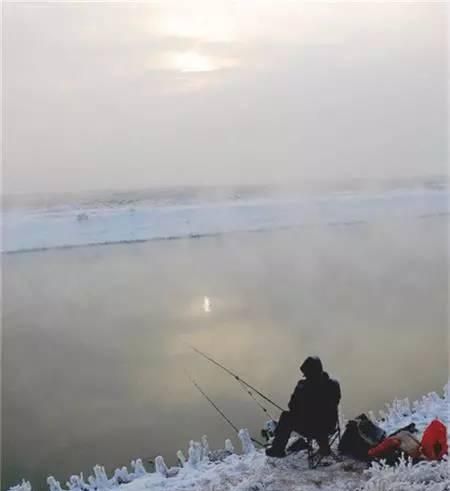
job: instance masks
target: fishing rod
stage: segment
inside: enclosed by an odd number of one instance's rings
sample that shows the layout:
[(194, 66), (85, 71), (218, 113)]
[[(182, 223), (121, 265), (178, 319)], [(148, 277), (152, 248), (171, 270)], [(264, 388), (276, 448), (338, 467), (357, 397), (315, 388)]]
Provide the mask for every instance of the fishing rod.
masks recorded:
[(186, 373), (187, 378), (188, 377), (191, 382), (197, 389), (205, 398), (216, 410), (222, 417), (232, 428), (236, 433), (239, 433), (239, 430), (233, 423), (216, 404), (212, 400), (203, 390), (193, 378)]
[[(271, 404), (273, 406), (279, 410), (283, 412), (284, 410), (282, 407), (266, 396), (257, 389), (241, 378), (236, 374), (226, 367), (215, 360), (213, 358), (192, 346), (190, 347), (197, 353), (212, 363), (217, 366), (230, 375), (242, 385), (249, 389)], [(253, 393), (248, 390), (247, 389), (247, 393), (255, 400)], [(267, 409), (261, 406), (258, 401), (258, 405), (268, 414)]]
[(276, 419), (269, 413), (269, 412), (267, 408), (260, 403), (260, 402), (255, 396), (251, 390), (244, 384), (242, 380), (238, 379), (239, 384), (243, 391), (247, 393), (253, 400), (264, 413), (264, 414), (272, 420)]
[[(222, 417), (239, 436), (239, 430), (234, 424), (217, 405), (204, 391), (192, 377), (186, 372), (185, 373), (188, 378), (195, 387), (212, 406)], [(255, 439), (251, 437), (251, 441), (264, 448), (264, 444)]]
[(244, 385), (240, 379), (239, 383), (241, 387), (253, 400), (264, 413), (266, 415), (272, 420), (276, 419), (271, 415), (266, 407), (262, 405), (254, 395), (253, 392)]

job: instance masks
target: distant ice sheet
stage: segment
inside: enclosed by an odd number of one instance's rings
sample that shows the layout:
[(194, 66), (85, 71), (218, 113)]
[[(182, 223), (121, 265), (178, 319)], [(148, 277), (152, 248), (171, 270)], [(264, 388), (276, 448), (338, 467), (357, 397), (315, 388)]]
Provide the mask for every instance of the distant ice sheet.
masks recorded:
[(3, 213), (3, 237), (2, 252), (9, 253), (94, 245), (127, 243), (220, 235), (234, 232), (257, 231), (312, 225), (339, 225), (386, 220), (430, 217), (448, 214), (448, 189), (420, 189), (391, 191), (374, 194), (343, 193), (301, 198), (254, 199), (200, 204), (201, 203), (160, 206), (151, 206), (147, 203), (105, 208), (97, 207), (78, 209), (74, 207), (63, 207), (58, 209), (8, 210)]

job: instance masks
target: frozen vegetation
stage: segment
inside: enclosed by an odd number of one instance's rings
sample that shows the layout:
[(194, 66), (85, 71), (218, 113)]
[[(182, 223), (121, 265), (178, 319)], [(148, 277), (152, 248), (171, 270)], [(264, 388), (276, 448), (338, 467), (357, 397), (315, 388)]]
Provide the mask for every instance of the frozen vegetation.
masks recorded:
[[(314, 470), (309, 470), (305, 452), (293, 454), (283, 460), (267, 458), (263, 451), (255, 448), (247, 430), (243, 429), (239, 433), (242, 450), (237, 454), (230, 441), (226, 441), (223, 449), (211, 450), (205, 435), (199, 442), (191, 441), (186, 454), (181, 450), (177, 452), (178, 466), (168, 467), (161, 455), (156, 458), (153, 472), (148, 472), (140, 459), (131, 462), (131, 469), (124, 467), (117, 469), (111, 477), (107, 476), (104, 467), (97, 465), (93, 468), (93, 474), (85, 479), (83, 475), (74, 475), (63, 485), (50, 476), (47, 481), (50, 491), (103, 491), (118, 488), (122, 491), (179, 491), (187, 490), (204, 491), (312, 491), (317, 489), (339, 491), (450, 491), (450, 471), (448, 459), (438, 462), (423, 462), (414, 465), (405, 459), (394, 468), (379, 464), (366, 465), (350, 459), (338, 457)], [(395, 401), (376, 417), (371, 415), (389, 433), (394, 430), (413, 422), (421, 433), (433, 419), (438, 418), (448, 426), (450, 406), (449, 401), (450, 382), (445, 388), (442, 397), (433, 392), (411, 404), (407, 399)], [(24, 481), (9, 491), (31, 491), (33, 486), (28, 482)]]

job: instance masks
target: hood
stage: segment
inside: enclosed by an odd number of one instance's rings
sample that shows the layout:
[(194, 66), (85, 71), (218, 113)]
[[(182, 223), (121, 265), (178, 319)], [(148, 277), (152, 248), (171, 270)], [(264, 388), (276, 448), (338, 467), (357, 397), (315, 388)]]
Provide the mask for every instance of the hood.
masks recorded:
[(311, 356), (306, 359), (301, 366), (300, 369), (304, 375), (308, 379), (315, 379), (320, 378), (323, 373), (323, 368), (322, 363), (319, 357), (315, 356)]

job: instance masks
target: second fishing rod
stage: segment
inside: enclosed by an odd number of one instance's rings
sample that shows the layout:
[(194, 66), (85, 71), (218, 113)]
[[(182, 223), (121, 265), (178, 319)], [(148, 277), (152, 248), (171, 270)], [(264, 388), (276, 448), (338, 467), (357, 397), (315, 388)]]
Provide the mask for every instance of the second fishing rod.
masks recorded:
[(241, 386), (246, 392), (255, 402), (266, 415), (270, 417), (270, 419), (275, 419), (270, 414), (267, 408), (262, 405), (256, 398), (254, 394), (256, 394), (263, 399), (269, 403), (274, 407), (282, 412), (285, 410), (270, 398), (257, 389), (253, 386), (244, 380), (238, 375), (214, 359), (209, 355), (192, 346), (191, 345), (191, 349), (201, 356), (221, 369), (238, 381)]
[[(235, 433), (239, 435), (239, 430), (235, 424), (228, 418), (222, 410), (206, 393), (192, 377), (185, 371), (186, 375), (194, 386), (210, 404), (216, 411), (228, 424), (235, 432)], [(250, 436), (251, 441), (261, 447), (266, 446), (258, 440)]]

